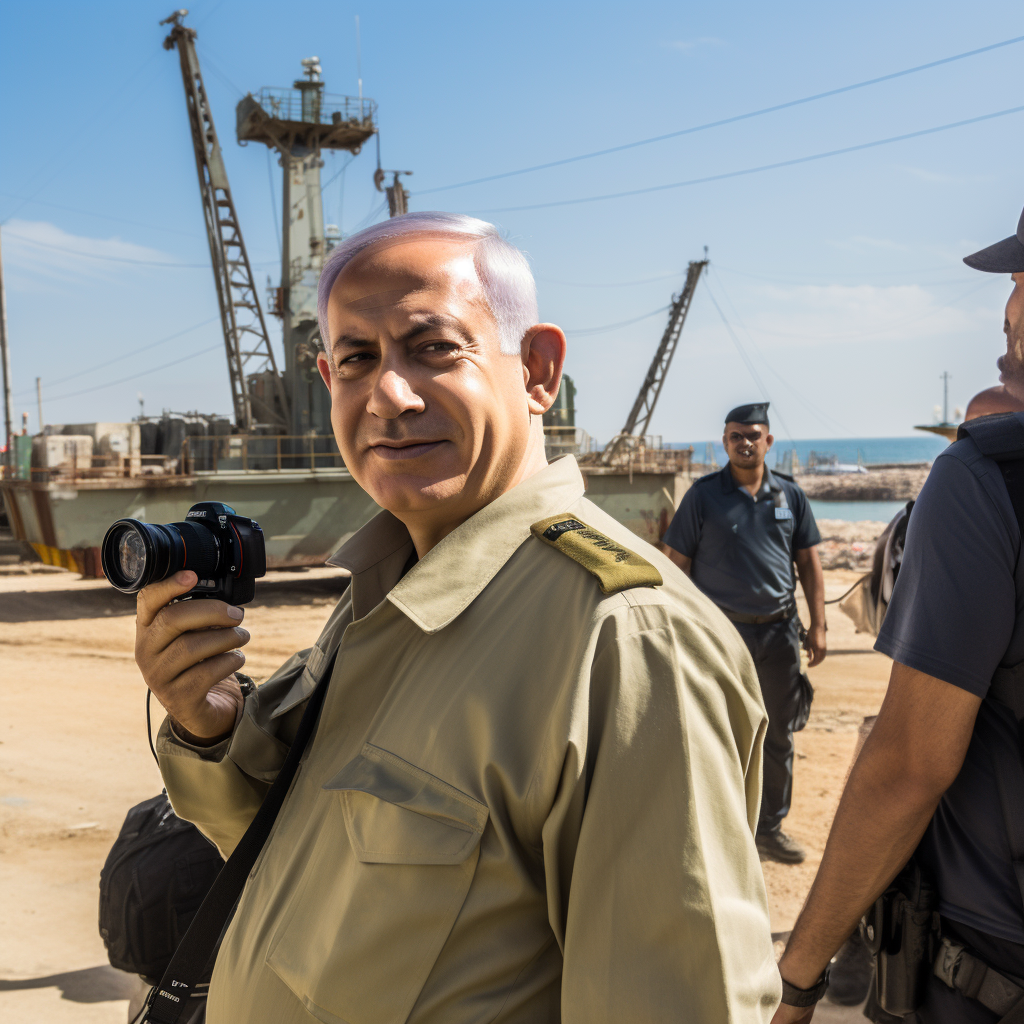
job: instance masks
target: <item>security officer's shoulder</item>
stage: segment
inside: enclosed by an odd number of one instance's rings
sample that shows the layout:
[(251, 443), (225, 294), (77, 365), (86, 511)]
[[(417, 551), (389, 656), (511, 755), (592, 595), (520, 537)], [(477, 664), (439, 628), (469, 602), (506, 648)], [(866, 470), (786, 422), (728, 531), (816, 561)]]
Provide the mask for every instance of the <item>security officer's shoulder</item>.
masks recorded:
[(622, 543), (588, 524), (570, 513), (562, 513), (531, 524), (532, 535), (581, 566), (596, 578), (602, 593), (608, 595), (636, 587), (657, 587), (663, 584), (663, 576), (653, 564)]
[(720, 470), (715, 470), (700, 477), (692, 483), (694, 487), (707, 484), (716, 479), (720, 476), (721, 472)]
[(1012, 412), (982, 416), (960, 425), (954, 447), (966, 438), (970, 439), (981, 453), (1000, 462), (1024, 457), (1024, 414)]
[(794, 484), (796, 483), (795, 479), (792, 475), (781, 472), (777, 470), (772, 470), (772, 475), (777, 478), (788, 482)]

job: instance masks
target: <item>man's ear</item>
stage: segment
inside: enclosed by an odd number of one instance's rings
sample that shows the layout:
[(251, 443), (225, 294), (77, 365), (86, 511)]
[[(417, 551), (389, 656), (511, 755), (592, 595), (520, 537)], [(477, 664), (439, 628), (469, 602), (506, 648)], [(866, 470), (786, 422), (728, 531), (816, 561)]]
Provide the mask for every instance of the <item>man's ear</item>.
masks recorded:
[(522, 342), (522, 354), (524, 379), (530, 413), (535, 416), (540, 416), (552, 406), (559, 391), (566, 352), (566, 340), (563, 331), (557, 326), (550, 324), (538, 324), (528, 330)]
[(770, 450), (775, 440), (773, 434), (769, 433), (766, 438), (766, 444), (767, 446), (766, 450)]
[(331, 388), (331, 368), (325, 353), (321, 351), (317, 356), (317, 366), (323, 380), (329, 391)]

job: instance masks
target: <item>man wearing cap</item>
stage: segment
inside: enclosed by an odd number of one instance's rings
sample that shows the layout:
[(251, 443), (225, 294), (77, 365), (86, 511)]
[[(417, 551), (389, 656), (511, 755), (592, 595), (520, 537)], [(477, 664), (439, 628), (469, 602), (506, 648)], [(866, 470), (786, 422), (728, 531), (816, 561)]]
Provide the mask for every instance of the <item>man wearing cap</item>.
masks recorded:
[[(780, 963), (785, 995), (776, 1022), (807, 1021), (827, 982), (823, 976), (829, 960), (874, 900), (907, 864), (898, 882), (918, 872), (936, 888), (941, 929), (934, 937), (938, 955), (919, 958), (919, 977), (926, 981), (910, 1020), (923, 1024), (1011, 1022), (1024, 1019), (1024, 769), (1021, 758), (1021, 722), (1024, 717), (1024, 572), (1021, 531), (1024, 512), (1024, 412), (1014, 411), (977, 418), (961, 427), (958, 440), (937, 458), (910, 517), (903, 562), (875, 648), (894, 659), (889, 686), (879, 717), (853, 769), (834, 820), (820, 870)], [(1006, 352), (997, 360), (1005, 390), (1015, 403), (1024, 400), (1024, 215), (1014, 235), (963, 260), (974, 269), (1011, 275), (1013, 288), (1005, 309)], [(873, 996), (881, 1010), (894, 1008), (884, 984)], [(891, 1019), (874, 1010), (872, 1020)]]
[(769, 718), (764, 747), (764, 780), (756, 842), (761, 857), (794, 864), (804, 860), (804, 850), (780, 828), (791, 804), (794, 725), (809, 700), (808, 684), (800, 677), (800, 622), (796, 614), (794, 562), (810, 609), (809, 645), (811, 666), (821, 663), (826, 652), (823, 576), (816, 548), (821, 539), (805, 493), (789, 476), (768, 470), (764, 459), (774, 440), (770, 433), (767, 401), (740, 406), (727, 413), (723, 442), (729, 461), (723, 470), (702, 477), (686, 492), (660, 547), (718, 605), (739, 631), (753, 657)]

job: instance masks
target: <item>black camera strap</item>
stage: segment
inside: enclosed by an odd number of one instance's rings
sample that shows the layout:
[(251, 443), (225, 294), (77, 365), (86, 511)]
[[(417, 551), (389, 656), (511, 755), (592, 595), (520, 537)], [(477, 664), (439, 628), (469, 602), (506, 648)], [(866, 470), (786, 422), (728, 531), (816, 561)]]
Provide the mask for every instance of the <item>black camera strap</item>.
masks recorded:
[(248, 828), (221, 870), (181, 941), (159, 983), (151, 992), (146, 1011), (137, 1024), (180, 1024), (191, 1011), (188, 997), (206, 988), (199, 982), (206, 974), (219, 940), (249, 876), (268, 838), (295, 776), (304, 752), (315, 730), (337, 656), (336, 650), (317, 685), (309, 698), (293, 741), (281, 769)]

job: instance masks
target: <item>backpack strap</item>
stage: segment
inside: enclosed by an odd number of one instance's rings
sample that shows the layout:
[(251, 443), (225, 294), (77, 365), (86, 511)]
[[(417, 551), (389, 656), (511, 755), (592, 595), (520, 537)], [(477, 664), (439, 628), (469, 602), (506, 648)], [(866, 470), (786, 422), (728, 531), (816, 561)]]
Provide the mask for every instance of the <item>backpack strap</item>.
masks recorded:
[(188, 997), (193, 994), (206, 973), (220, 938), (269, 835), (294, 778), (303, 754), (314, 733), (337, 656), (335, 651), (322, 677), (310, 696), (289, 751), (277, 776), (250, 825), (221, 870), (183, 937), (160, 981), (152, 990), (141, 1024), (178, 1024), (191, 1014)]
[(1019, 413), (1004, 413), (983, 416), (962, 424), (958, 428), (957, 441), (969, 436), (983, 454), (998, 462), (1014, 459), (1024, 458), (1024, 424)]

